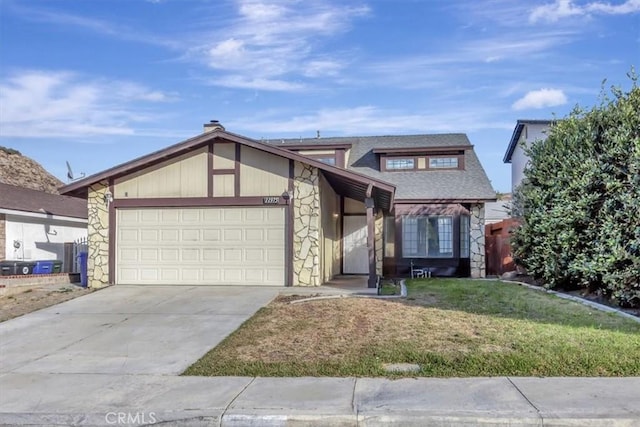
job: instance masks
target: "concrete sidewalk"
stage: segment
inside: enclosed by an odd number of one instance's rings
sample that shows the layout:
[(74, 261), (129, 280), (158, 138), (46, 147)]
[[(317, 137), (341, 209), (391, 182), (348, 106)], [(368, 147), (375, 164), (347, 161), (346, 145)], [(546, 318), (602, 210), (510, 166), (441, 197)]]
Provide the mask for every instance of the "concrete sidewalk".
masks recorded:
[(118, 425), (232, 426), (376, 426), (383, 425), (418, 426), (640, 426), (640, 378), (504, 378), (439, 379), (303, 378), (190, 377), (154, 375), (133, 375), (8, 373), (0, 376), (0, 425), (47, 425), (109, 426)]

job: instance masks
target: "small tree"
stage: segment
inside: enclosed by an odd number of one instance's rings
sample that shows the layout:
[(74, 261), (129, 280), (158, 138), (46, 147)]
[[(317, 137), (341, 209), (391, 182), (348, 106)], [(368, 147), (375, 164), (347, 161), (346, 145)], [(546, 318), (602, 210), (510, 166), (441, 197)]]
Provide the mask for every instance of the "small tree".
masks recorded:
[(577, 107), (569, 115), (552, 126), (545, 141), (539, 141), (526, 148), (530, 161), (524, 172), (526, 178), (514, 197), (514, 203), (521, 215), (522, 225), (514, 231), (513, 242), (515, 256), (533, 276), (544, 281), (548, 287), (584, 287), (594, 290), (599, 289), (616, 298), (622, 305), (640, 305), (640, 91), (635, 74), (631, 74), (632, 87), (628, 93), (612, 87), (613, 100), (603, 92), (600, 106), (587, 111)]

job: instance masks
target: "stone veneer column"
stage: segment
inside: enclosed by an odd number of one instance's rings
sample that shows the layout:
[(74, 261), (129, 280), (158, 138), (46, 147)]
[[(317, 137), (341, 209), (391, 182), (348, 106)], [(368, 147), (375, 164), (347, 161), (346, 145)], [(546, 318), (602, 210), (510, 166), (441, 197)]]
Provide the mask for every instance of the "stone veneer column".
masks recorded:
[(294, 173), (293, 214), (294, 233), (293, 238), (293, 286), (320, 286), (320, 233), (320, 198), (318, 169), (295, 161)]
[(109, 190), (107, 181), (102, 181), (89, 187), (88, 196), (88, 286), (92, 288), (100, 288), (109, 285), (109, 217), (108, 206), (105, 202), (104, 196)]
[(5, 216), (4, 214), (0, 214), (0, 260), (2, 260), (6, 259), (6, 253), (5, 255), (6, 247), (6, 223)]
[(471, 213), (470, 220), (470, 272), (472, 278), (485, 278), (485, 213), (484, 204), (473, 204), (470, 209)]
[(376, 274), (382, 276), (383, 272), (383, 226), (384, 220), (383, 216), (380, 211), (375, 218), (375, 248), (376, 270)]

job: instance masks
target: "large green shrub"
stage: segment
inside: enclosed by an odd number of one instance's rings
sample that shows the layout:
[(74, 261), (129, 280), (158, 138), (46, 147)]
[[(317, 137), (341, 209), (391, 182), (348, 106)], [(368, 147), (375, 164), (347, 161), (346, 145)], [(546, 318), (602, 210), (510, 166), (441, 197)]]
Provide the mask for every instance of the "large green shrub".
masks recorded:
[(600, 106), (587, 110), (576, 108), (567, 117), (552, 124), (546, 140), (536, 142), (525, 148), (531, 160), (525, 170), (525, 180), (515, 194), (516, 211), (521, 214), (522, 225), (513, 232), (514, 256), (533, 276), (544, 281), (548, 287), (582, 287), (601, 291), (616, 298), (623, 305), (640, 305), (640, 89), (633, 74), (631, 89), (627, 92), (612, 87), (612, 98), (603, 93)]

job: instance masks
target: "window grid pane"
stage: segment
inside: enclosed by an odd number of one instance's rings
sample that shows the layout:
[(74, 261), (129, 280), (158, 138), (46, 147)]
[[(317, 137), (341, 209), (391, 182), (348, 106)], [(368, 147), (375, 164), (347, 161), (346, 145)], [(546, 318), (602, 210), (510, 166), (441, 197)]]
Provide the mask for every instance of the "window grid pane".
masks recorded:
[(386, 159), (386, 169), (414, 169), (414, 158), (399, 158), (397, 159)]
[(451, 216), (403, 216), (402, 223), (402, 247), (403, 251), (402, 256), (406, 258), (411, 257), (453, 257), (453, 221)]
[(470, 258), (470, 217), (466, 215), (460, 216), (460, 258)]
[(314, 159), (323, 163), (331, 165), (335, 165), (336, 164), (336, 160), (335, 157), (316, 157)]
[(458, 157), (434, 157), (429, 159), (429, 168), (458, 168)]

